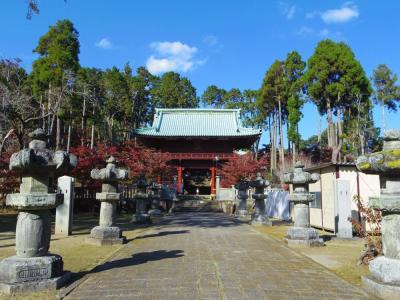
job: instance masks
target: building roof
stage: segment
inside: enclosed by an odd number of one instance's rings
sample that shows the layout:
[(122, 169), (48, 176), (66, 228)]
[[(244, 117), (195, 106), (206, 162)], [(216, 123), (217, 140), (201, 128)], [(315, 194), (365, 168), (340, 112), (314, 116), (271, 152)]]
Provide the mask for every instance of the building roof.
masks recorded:
[(140, 136), (159, 137), (256, 137), (261, 135), (261, 129), (256, 129), (243, 127), (240, 117), (240, 109), (156, 109), (152, 126), (145, 128), (140, 128), (135, 131), (136, 135)]

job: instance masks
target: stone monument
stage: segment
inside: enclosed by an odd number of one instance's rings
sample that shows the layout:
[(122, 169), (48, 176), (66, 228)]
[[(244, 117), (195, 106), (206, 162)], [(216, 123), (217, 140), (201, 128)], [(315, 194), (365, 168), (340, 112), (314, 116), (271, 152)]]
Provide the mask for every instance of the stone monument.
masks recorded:
[(100, 180), (102, 183), (102, 190), (100, 193), (96, 193), (96, 199), (101, 202), (99, 226), (94, 227), (91, 231), (90, 236), (85, 240), (89, 243), (102, 246), (103, 245), (107, 245), (120, 244), (124, 243), (125, 239), (122, 235), (121, 229), (115, 225), (116, 217), (116, 205), (120, 198), (120, 194), (118, 192), (118, 181), (123, 180), (128, 178), (128, 171), (126, 170), (117, 168), (115, 164), (117, 160), (112, 156), (106, 160), (107, 166), (102, 169), (93, 169), (91, 172), (91, 177), (95, 180)]
[(265, 193), (265, 188), (270, 185), (269, 181), (262, 178), (261, 173), (257, 173), (255, 181), (250, 181), (249, 185), (255, 188), (255, 192), (252, 195), (252, 197), (255, 201), (255, 210), (252, 221), (252, 225), (261, 226), (259, 225), (270, 226), (273, 224), (272, 223), (265, 214), (265, 199), (268, 197)]
[(150, 194), (151, 200), (151, 208), (148, 213), (149, 213), (150, 216), (161, 216), (162, 214), (160, 207), (161, 196), (162, 188), (160, 184), (154, 183), (153, 183), (151, 187), (151, 196)]
[(73, 212), (74, 196), (74, 186), (75, 178), (68, 176), (62, 176), (58, 178), (58, 188), (60, 192), (64, 195), (63, 199), (64, 199), (63, 203), (56, 208), (55, 233), (55, 235), (63, 236), (67, 236), (71, 235), (72, 231)]
[(63, 261), (61, 256), (49, 253), (51, 233), (51, 215), (50, 210), (63, 203), (63, 194), (57, 192), (55, 177), (65, 174), (77, 164), (76, 156), (63, 151), (54, 152), (46, 148), (46, 135), (42, 129), (38, 129), (28, 135), (31, 139), (28, 147), (12, 155), (9, 166), (11, 170), (19, 170), (22, 177), (19, 193), (7, 195), (6, 202), (7, 206), (14, 207), (19, 211), (16, 228), (16, 256), (9, 257), (0, 262), (0, 291), (10, 294), (18, 292), (36, 291), (46, 289), (55, 289), (61, 287), (69, 277), (69, 273), (63, 272)]
[(356, 162), (357, 168), (361, 171), (366, 173), (379, 175), (381, 188), (381, 193), (380, 197), (370, 197), (368, 203), (369, 207), (382, 212), (382, 221), (381, 226), (383, 253), (384, 255), (376, 258), (370, 262), (369, 267), (372, 276), (366, 276), (362, 278), (363, 286), (375, 295), (385, 299), (400, 299), (400, 193), (400, 130), (388, 130), (384, 135), (383, 150), (366, 156), (359, 157)]
[(293, 172), (285, 173), (283, 176), (283, 182), (289, 184), (293, 184), (293, 193), (289, 195), (289, 201), (294, 203), (294, 226), (289, 229), (284, 240), (288, 245), (310, 247), (323, 245), (323, 241), (320, 237), (316, 229), (310, 227), (310, 212), (309, 203), (315, 200), (315, 194), (310, 193), (308, 189), (310, 184), (319, 180), (320, 178), (319, 174), (306, 172), (303, 170), (304, 166), (299, 160), (295, 165)]
[(151, 221), (150, 216), (147, 212), (147, 206), (150, 199), (148, 193), (147, 194), (147, 189), (150, 185), (146, 179), (144, 174), (142, 173), (139, 177), (138, 181), (135, 184), (136, 188), (136, 192), (133, 196), (134, 201), (135, 199), (136, 205), (136, 211), (132, 218), (131, 222), (139, 224), (146, 223), (150, 223)]
[(237, 197), (239, 201), (238, 209), (236, 214), (239, 219), (243, 220), (247, 220), (249, 216), (247, 208), (248, 191), (250, 186), (249, 181), (242, 179), (233, 187), (238, 190)]

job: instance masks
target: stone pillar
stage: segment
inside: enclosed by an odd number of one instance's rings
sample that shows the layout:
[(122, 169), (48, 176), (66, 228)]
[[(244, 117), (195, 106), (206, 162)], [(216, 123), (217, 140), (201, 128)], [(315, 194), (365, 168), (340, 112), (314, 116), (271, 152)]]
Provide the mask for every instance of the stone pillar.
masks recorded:
[(71, 235), (72, 231), (73, 212), (74, 190), (74, 178), (67, 176), (63, 176), (58, 178), (58, 187), (59, 191), (63, 194), (64, 198), (63, 203), (56, 208), (55, 231), (55, 235), (62, 235), (67, 236)]
[(120, 198), (120, 194), (118, 192), (118, 181), (123, 180), (128, 178), (128, 171), (126, 170), (117, 168), (115, 164), (116, 162), (115, 158), (111, 156), (106, 162), (107, 164), (105, 168), (101, 169), (93, 169), (91, 172), (91, 177), (96, 180), (100, 180), (102, 183), (102, 190), (100, 193), (96, 193), (96, 199), (101, 202), (99, 224), (99, 226), (94, 227), (91, 231), (90, 235), (86, 240), (86, 242), (100, 246), (107, 245), (120, 244), (124, 243), (125, 239), (122, 235), (121, 229), (115, 225), (116, 217), (116, 205)]
[(255, 188), (255, 192), (252, 195), (252, 197), (255, 201), (255, 210), (252, 221), (252, 225), (261, 226), (259, 225), (270, 226), (272, 225), (272, 223), (265, 214), (265, 200), (268, 196), (263, 192), (265, 192), (265, 188), (270, 185), (269, 181), (265, 180), (262, 178), (260, 173), (257, 173), (256, 180), (250, 182), (250, 186)]
[(162, 214), (161, 210), (160, 209), (160, 204), (162, 188), (160, 184), (156, 184), (154, 182), (151, 188), (151, 196), (150, 194), (151, 200), (151, 208), (148, 213), (149, 213), (150, 216), (161, 216)]
[(215, 167), (211, 167), (210, 169), (211, 173), (210, 188), (210, 194), (215, 196), (216, 195), (215, 184), (215, 178), (216, 172)]
[(369, 267), (371, 275), (362, 278), (362, 284), (370, 292), (379, 297), (385, 299), (400, 299), (400, 193), (400, 130), (388, 130), (384, 136), (383, 150), (366, 156), (362, 156), (358, 158), (356, 164), (359, 170), (366, 173), (379, 175), (380, 179), (381, 191), (380, 197), (370, 197), (368, 203), (369, 207), (382, 212), (381, 232), (382, 236), (383, 255), (376, 258), (370, 262)]
[(319, 235), (316, 229), (310, 227), (310, 214), (309, 203), (315, 200), (315, 195), (308, 192), (309, 183), (315, 182), (319, 180), (319, 174), (315, 173), (311, 174), (303, 170), (304, 166), (299, 160), (295, 165), (293, 172), (285, 173), (283, 176), (284, 183), (293, 184), (293, 193), (289, 197), (289, 201), (294, 203), (294, 226), (289, 229), (287, 235), (283, 240), (289, 245), (304, 247), (323, 246), (323, 240), (319, 238)]
[(238, 208), (236, 212), (236, 216), (240, 219), (243, 220), (247, 220), (249, 216), (247, 209), (248, 190), (250, 185), (248, 181), (246, 180), (242, 180), (233, 187), (238, 190), (237, 197), (239, 200)]
[(180, 165), (178, 168), (177, 185), (177, 193), (179, 194), (183, 193), (182, 188), (182, 177), (183, 169)]
[(149, 195), (147, 193), (147, 189), (150, 185), (147, 181), (144, 175), (145, 174), (141, 174), (138, 180), (135, 184), (136, 188), (136, 192), (133, 196), (133, 199), (135, 199), (136, 207), (136, 211), (132, 218), (131, 222), (139, 224), (147, 223), (151, 223), (150, 215), (147, 212), (147, 206), (150, 199)]
[(77, 165), (76, 157), (63, 151), (54, 152), (46, 148), (46, 136), (42, 129), (38, 129), (28, 135), (32, 139), (28, 147), (12, 155), (10, 161), (10, 169), (20, 171), (22, 176), (22, 182), (20, 186), (20, 193), (7, 195), (6, 202), (7, 206), (13, 207), (19, 210), (16, 229), (16, 256), (9, 257), (0, 262), (0, 292), (11, 294), (19, 292), (37, 291), (47, 289), (56, 289), (64, 285), (70, 274), (63, 271), (63, 262), (61, 256), (48, 253), (51, 234), (51, 222), (50, 209), (55, 208), (63, 202), (63, 195), (54, 192), (55, 186), (50, 185), (57, 176), (67, 173), (73, 167)]

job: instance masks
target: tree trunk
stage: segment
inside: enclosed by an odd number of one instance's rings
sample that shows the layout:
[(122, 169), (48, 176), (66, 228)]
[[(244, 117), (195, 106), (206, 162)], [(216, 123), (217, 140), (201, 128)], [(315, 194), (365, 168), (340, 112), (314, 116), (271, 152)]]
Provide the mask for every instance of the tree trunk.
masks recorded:
[(336, 164), (338, 162), (338, 158), (341, 150), (342, 144), (343, 146), (342, 128), (341, 124), (342, 110), (340, 107), (338, 110), (338, 135), (338, 143), (336, 143), (336, 145), (332, 147), (332, 156), (331, 160), (333, 164)]
[(382, 123), (382, 127), (383, 135), (386, 131), (386, 120), (385, 111), (385, 107), (384, 103), (382, 103), (381, 108), (381, 113)]
[(85, 92), (84, 90), (84, 94), (83, 99), (84, 97), (83, 106), (82, 114), (81, 129), (81, 135), (82, 133), (81, 140), (81, 144), (83, 147), (85, 142), (86, 128), (86, 97)]
[(91, 141), (90, 148), (93, 149), (94, 145), (94, 126), (92, 123), (91, 132)]
[(278, 98), (279, 119), (279, 135), (280, 139), (279, 144), (279, 158), (281, 166), (281, 170), (284, 170), (285, 168), (284, 155), (283, 134), (282, 117), (281, 101)]
[(61, 148), (61, 120), (57, 115), (56, 138), (56, 150), (60, 150)]
[(328, 97), (327, 102), (327, 116), (328, 134), (328, 147), (332, 148), (336, 144), (335, 141), (335, 135), (333, 122), (332, 115), (331, 101)]
[(67, 150), (65, 151), (69, 152), (70, 148), (71, 134), (71, 124), (69, 124), (68, 128), (68, 132), (67, 145)]
[(321, 145), (322, 128), (322, 117), (323, 116), (319, 115), (319, 121), (318, 136), (318, 141)]
[(270, 131), (271, 131), (270, 146), (270, 152), (271, 168), (271, 172), (276, 169), (276, 148), (275, 150), (276, 145), (275, 141), (276, 131), (276, 121), (275, 112), (273, 112), (272, 115), (272, 125)]

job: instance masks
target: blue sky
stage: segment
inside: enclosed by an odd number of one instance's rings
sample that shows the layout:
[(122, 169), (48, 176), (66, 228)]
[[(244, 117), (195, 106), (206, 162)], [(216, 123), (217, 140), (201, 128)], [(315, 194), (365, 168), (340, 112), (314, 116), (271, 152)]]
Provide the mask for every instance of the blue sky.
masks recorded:
[[(400, 74), (400, 50), (398, 16), (400, 1), (319, 1), (313, 0), (303, 1), (223, 0), (215, 1), (204, 0), (200, 1), (175, 0), (143, 1), (69, 0), (65, 3), (61, 0), (39, 1), (41, 15), (33, 16), (32, 20), (26, 20), (26, 0), (2, 0), (0, 6), (0, 58), (20, 57), (23, 61), (23, 66), (29, 70), (35, 56), (32, 52), (41, 36), (59, 19), (71, 19), (80, 34), (81, 51), (80, 59), (82, 66), (105, 68), (114, 66), (121, 67), (128, 61), (135, 67), (147, 65), (154, 74), (169, 70), (177, 71), (190, 79), (200, 95), (207, 86), (213, 84), (228, 89), (235, 87), (243, 89), (260, 87), (265, 72), (275, 59), (284, 59), (289, 51), (298, 50), (305, 60), (312, 54), (319, 40), (329, 38), (349, 44), (362, 64), (369, 77), (378, 63), (386, 63), (395, 73)], [(319, 117), (313, 105), (307, 103), (303, 110), (304, 118), (299, 126), (304, 138), (317, 133)], [(388, 128), (398, 126), (397, 115), (391, 112), (388, 117)], [(374, 110), (376, 125), (381, 125), (379, 108)]]

